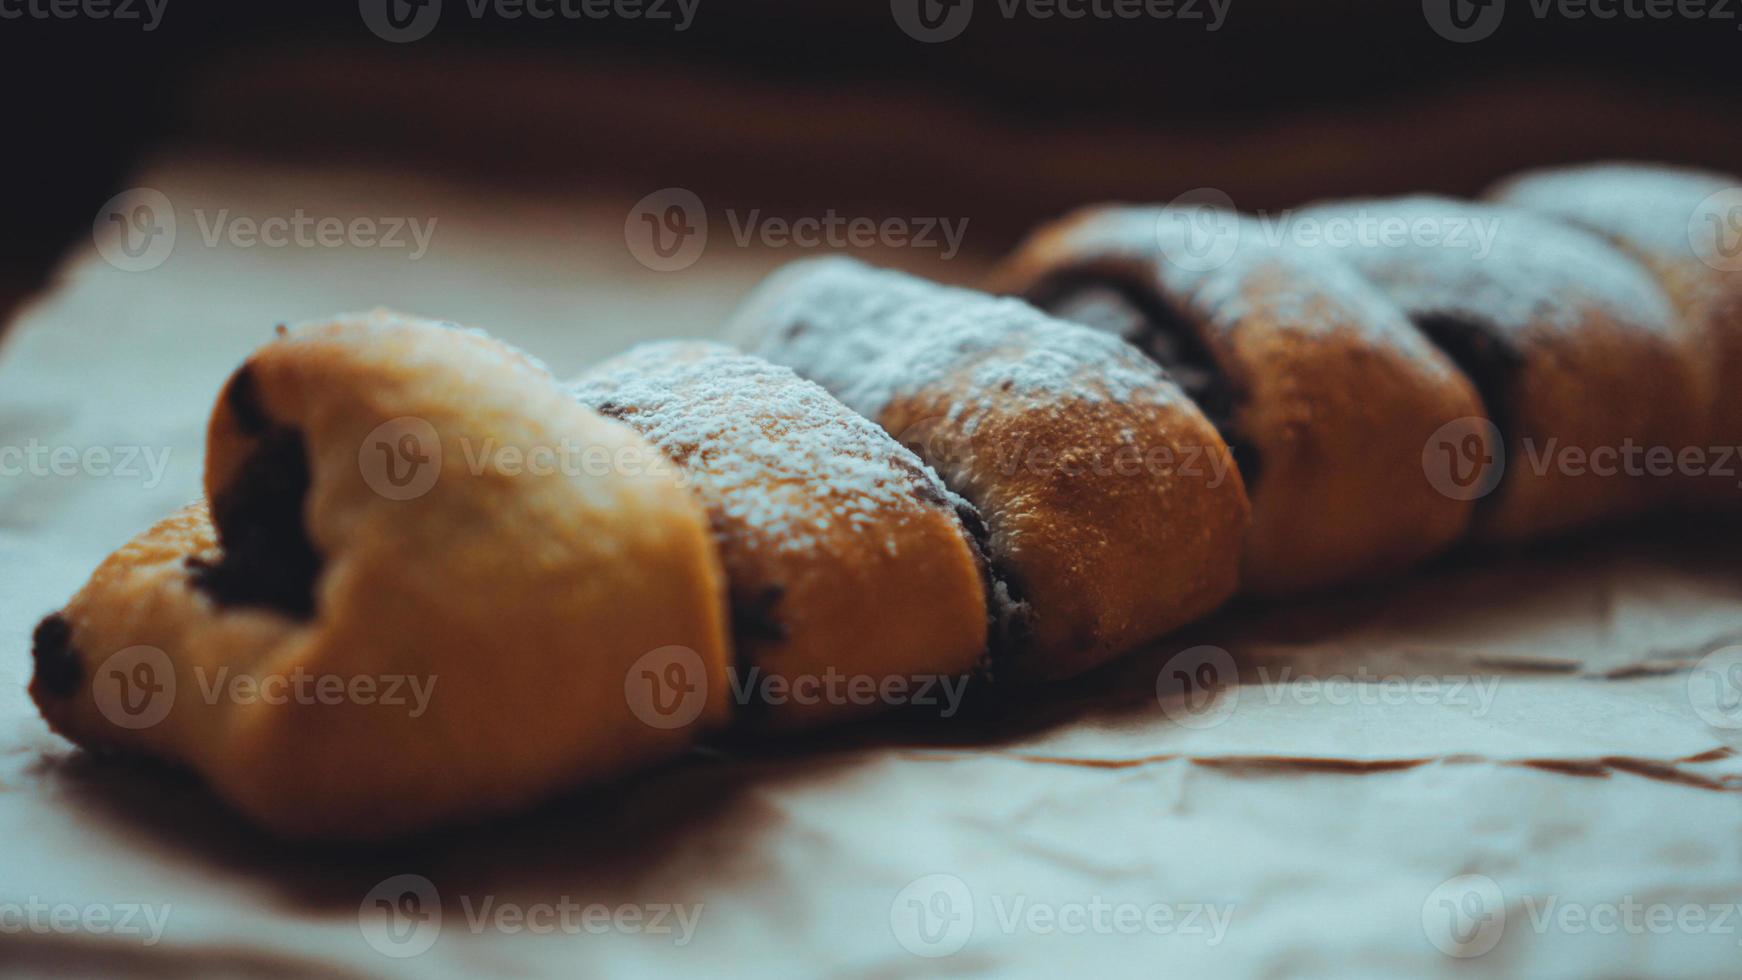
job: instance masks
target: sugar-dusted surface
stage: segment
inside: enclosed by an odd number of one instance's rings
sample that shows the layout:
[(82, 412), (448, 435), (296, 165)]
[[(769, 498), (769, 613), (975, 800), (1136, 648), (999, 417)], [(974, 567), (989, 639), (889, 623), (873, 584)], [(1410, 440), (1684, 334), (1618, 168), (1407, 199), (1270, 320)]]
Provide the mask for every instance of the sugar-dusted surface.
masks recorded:
[(890, 401), (940, 383), (985, 353), (1010, 353), (985, 359), (972, 376), (973, 385), (953, 411), (975, 414), (978, 400), (1012, 398), (1039, 403), (1062, 393), (1083, 399), (1162, 404), (1183, 397), (1152, 363), (1118, 338), (1051, 318), (1016, 299), (989, 300), (982, 294), (940, 286), (904, 274), (843, 259), (819, 259), (797, 263), (773, 277), (746, 304), (731, 332), (754, 349), (761, 324), (793, 324), (786, 338), (778, 338), (782, 361), (802, 365), (804, 372), (860, 412), (875, 418)]
[(1301, 248), (1323, 248), (1338, 252), (1413, 316), (1464, 317), (1504, 331), (1562, 331), (1578, 327), (1587, 309), (1602, 309), (1621, 327), (1667, 338), (1677, 330), (1670, 302), (1644, 268), (1598, 236), (1518, 208), (1468, 203), (1426, 195), (1393, 199), (1340, 201), (1307, 208), (1300, 217), (1325, 222), (1354, 222), (1354, 228), (1372, 228), (1366, 240), (1331, 240)]
[(1615, 162), (1525, 173), (1502, 184), (1497, 194), (1509, 203), (1567, 218), (1613, 237), (1660, 260), (1668, 262), (1698, 260), (1689, 224), (1700, 218), (1700, 203), (1710, 196), (1732, 188), (1742, 194), (1742, 179), (1712, 172), (1641, 163)]
[(1281, 329), (1310, 334), (1351, 331), (1367, 342), (1385, 344), (1417, 360), (1424, 370), (1442, 373), (1455, 370), (1397, 306), (1366, 280), (1343, 258), (1327, 250), (1298, 246), (1292, 214), (1235, 215), (1224, 212), (1211, 215), (1169, 207), (1108, 205), (1084, 209), (1061, 226), (1058, 247), (1064, 254), (1113, 256), (1145, 263), (1173, 300), (1226, 328), (1258, 316)]
[(792, 371), (719, 344), (692, 342), (656, 342), (640, 346), (589, 371), (571, 383), (570, 390), (589, 407), (628, 422), (686, 470), (717, 514), (731, 525), (755, 531), (742, 545), (804, 551), (838, 523), (862, 535), (941, 503), (964, 506), (919, 459), (867, 419), (848, 409), (815, 383), (798, 378)]

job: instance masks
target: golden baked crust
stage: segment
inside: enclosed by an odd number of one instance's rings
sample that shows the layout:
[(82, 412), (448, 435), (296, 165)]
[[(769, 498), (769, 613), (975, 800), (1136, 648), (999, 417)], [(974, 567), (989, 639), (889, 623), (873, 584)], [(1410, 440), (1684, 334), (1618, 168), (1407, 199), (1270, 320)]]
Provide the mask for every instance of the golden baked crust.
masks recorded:
[[(1647, 164), (1607, 163), (1535, 171), (1509, 178), (1487, 193), (1490, 198), (1568, 220), (1603, 235), (1649, 267), (1692, 329), (1697, 358), (1703, 363), (1702, 394), (1710, 406), (1705, 432), (1685, 442), (1702, 448), (1742, 446), (1742, 341), (1742, 274), (1735, 255), (1720, 251), (1736, 247), (1735, 208), (1742, 207), (1742, 177)], [(1694, 497), (1735, 502), (1742, 499), (1735, 478), (1701, 474), (1688, 477)]]
[(1597, 236), (1521, 209), (1422, 197), (1325, 203), (1300, 212), (1307, 221), (1345, 220), (1412, 231), (1389, 241), (1326, 242), (1391, 298), (1475, 380), (1486, 410), (1505, 440), (1504, 477), (1477, 509), (1477, 534), (1491, 539), (1520, 541), (1642, 511), (1672, 497), (1677, 483), (1645, 471), (1645, 448), (1677, 445), (1704, 428), (1701, 371), (1692, 343), (1661, 289), (1640, 266)]
[(976, 547), (956, 513), (972, 506), (948, 491), (934, 473), (886, 433), (792, 371), (715, 343), (664, 342), (644, 345), (595, 367), (569, 386), (583, 404), (635, 428), (683, 467), (708, 512), (728, 576), (736, 656), (735, 698), (746, 698), (744, 719), (774, 729), (801, 729), (876, 713), (888, 701), (937, 700), (940, 678), (964, 678), (982, 661), (987, 641), (986, 591)]
[(1135, 316), (1105, 327), (1135, 334), (1125, 338), (1143, 348), (1147, 332), (1183, 331), (1211, 362), (1186, 369), (1214, 372), (1231, 405), (1205, 408), (1234, 447), (1252, 504), (1252, 526), (1244, 545), (1240, 587), (1251, 594), (1287, 594), (1394, 571), (1446, 548), (1464, 532), (1470, 518), (1471, 502), (1445, 495), (1422, 477), (1422, 449), (1442, 425), (1483, 412), (1471, 383), (1407, 321), (1399, 310), (1334, 257), (1267, 245), (1255, 224), (1240, 223), (1226, 259), (1201, 264), (1169, 261), (1163, 239), (1182, 230), (1163, 207), (1103, 206), (1084, 209), (1036, 231), (991, 277), (991, 289), (1020, 295), (1063, 316), (1083, 291), (1108, 288), (1128, 298)]
[(987, 547), (1005, 613), (1021, 624), (1001, 638), (996, 670), (1019, 679), (1058, 678), (1082, 672), (1208, 612), (1232, 594), (1249, 505), (1226, 446), (1199, 410), (1146, 358), (1117, 339), (1047, 317), (1023, 303), (950, 288), (843, 259), (798, 262), (766, 282), (738, 318), (735, 330), (753, 350), (810, 378), (908, 444), (985, 518)]
[[(52, 726), (76, 742), (145, 752), (186, 764), (236, 807), (271, 830), (294, 837), (369, 839), (406, 833), (449, 819), (510, 809), (583, 780), (617, 774), (678, 751), (727, 714), (723, 580), (701, 508), (672, 475), (535, 463), (553, 449), (594, 447), (612, 459), (661, 457), (632, 430), (581, 408), (532, 360), (480, 334), (379, 311), (300, 327), (261, 348), (230, 380), (209, 425), (207, 483), (217, 534), (202, 505), (184, 510), (110, 557), (66, 609), (39, 629), (35, 697)], [(117, 724), (104, 664), (119, 651), (144, 645), (176, 684), (164, 716), (143, 728)], [(637, 702), (635, 670), (650, 653), (667, 669), (674, 646), (702, 693), (687, 723), (668, 725)], [(383, 698), (394, 677), (404, 692), (424, 687), (423, 708)]]

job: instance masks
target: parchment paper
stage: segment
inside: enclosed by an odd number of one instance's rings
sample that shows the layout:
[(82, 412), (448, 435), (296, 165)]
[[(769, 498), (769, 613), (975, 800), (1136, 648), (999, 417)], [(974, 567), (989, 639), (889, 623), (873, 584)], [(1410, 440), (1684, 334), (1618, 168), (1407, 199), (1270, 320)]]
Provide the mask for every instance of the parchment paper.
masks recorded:
[[(1278, 606), (1242, 605), (1092, 677), (936, 719), (905, 716), (798, 740), (733, 738), (625, 783), (573, 794), (534, 812), (387, 849), (290, 848), (256, 834), (179, 773), (85, 757), (48, 732), (27, 699), (29, 631), (114, 547), (197, 492), (204, 420), (222, 378), (279, 323), (383, 304), (482, 326), (541, 355), (563, 374), (648, 336), (707, 336), (755, 279), (803, 249), (743, 249), (718, 232), (694, 267), (665, 275), (642, 267), (623, 244), (629, 201), (505, 194), (366, 171), (293, 174), (267, 165), (181, 158), (139, 178), (174, 202), (179, 234), (167, 261), (148, 271), (124, 272), (84, 247), (7, 335), (0, 367), (0, 446), (139, 449), (135, 474), (6, 472), (0, 501), (0, 968), (27, 973), (441, 975), (480, 974), (834, 976), (983, 975), (1194, 976), (1738, 976), (1742, 961), (1742, 709), (1724, 700), (1729, 645), (1742, 644), (1742, 580), (1733, 529), (1714, 533), (1695, 521), (1608, 532), (1512, 555), (1462, 554), (1396, 583)], [(427, 249), (240, 246), (206, 234), (218, 221), (292, 215), (435, 219)], [(971, 258), (933, 265), (910, 251), (861, 255), (959, 281), (979, 271)]]

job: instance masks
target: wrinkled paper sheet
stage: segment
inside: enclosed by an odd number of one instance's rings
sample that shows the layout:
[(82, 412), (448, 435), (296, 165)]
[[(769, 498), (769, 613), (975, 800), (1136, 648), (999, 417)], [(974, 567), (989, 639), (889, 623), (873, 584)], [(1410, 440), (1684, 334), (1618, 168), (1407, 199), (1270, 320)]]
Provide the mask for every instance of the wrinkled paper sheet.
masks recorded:
[[(667, 275), (642, 268), (623, 245), (628, 203), (509, 194), (364, 171), (319, 174), (194, 160), (152, 168), (140, 181), (170, 199), (179, 225), (168, 260), (146, 272), (117, 269), (86, 243), (7, 335), (0, 367), (0, 446), (139, 447), (133, 474), (6, 472), (0, 508), (0, 968), (20, 972), (401, 975), (479, 974), (845, 976), (965, 975), (1212, 976), (1738, 976), (1742, 966), (1742, 713), (1725, 648), (1742, 642), (1742, 572), (1733, 535), (1633, 530), (1511, 556), (1467, 555), (1365, 593), (1269, 607), (1241, 606), (1098, 675), (950, 720), (901, 718), (789, 741), (732, 739), (623, 784), (576, 794), (529, 813), (393, 849), (288, 848), (256, 835), (183, 776), (85, 757), (48, 732), (27, 700), (29, 632), (112, 548), (197, 493), (204, 419), (222, 379), (277, 324), (383, 304), (482, 326), (541, 355), (563, 374), (647, 336), (708, 336), (753, 281), (802, 250), (737, 247), (721, 215), (700, 263)], [(424, 221), (427, 247), (305, 247), (238, 244), (231, 221), (297, 214)], [(962, 280), (978, 271), (966, 260), (929, 267), (913, 252), (866, 256)], [(1241, 683), (1203, 691), (1198, 681), (1238, 669)]]

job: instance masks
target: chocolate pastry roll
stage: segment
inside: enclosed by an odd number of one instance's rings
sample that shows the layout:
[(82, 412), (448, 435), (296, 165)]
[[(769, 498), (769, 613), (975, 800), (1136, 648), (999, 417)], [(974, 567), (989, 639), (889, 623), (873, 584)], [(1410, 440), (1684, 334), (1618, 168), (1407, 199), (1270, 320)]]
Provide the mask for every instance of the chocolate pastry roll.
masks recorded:
[(939, 285), (844, 258), (796, 262), (766, 282), (739, 315), (734, 330), (755, 352), (796, 369), (902, 440), (980, 512), (1004, 630), (994, 648), (994, 671), (1022, 680), (1058, 678), (1082, 672), (1205, 614), (1226, 599), (1237, 585), (1238, 545), (1250, 517), (1244, 490), (1225, 444), (1198, 408), (1151, 360), (1113, 336), (1051, 318), (1022, 302)]
[(769, 728), (799, 729), (868, 715), (887, 705), (922, 697), (945, 708), (939, 693), (957, 692), (985, 654), (988, 630), (984, 564), (963, 521), (978, 526), (972, 506), (946, 489), (935, 473), (882, 430), (791, 370), (714, 343), (663, 342), (640, 346), (585, 373), (569, 387), (582, 404), (633, 427), (679, 465), (708, 512), (727, 575), (736, 661), (734, 696), (745, 700), (743, 719)]
[(1676, 445), (1703, 426), (1700, 365), (1667, 297), (1643, 268), (1596, 235), (1520, 209), (1419, 196), (1399, 199), (1335, 202), (1308, 208), (1296, 219), (1324, 224), (1323, 247), (1336, 250), (1407, 313), (1473, 379), (1505, 451), (1485, 457), (1465, 433), (1426, 447), (1423, 459), (1431, 479), (1455, 493), (1471, 473), (1484, 472), (1476, 533), (1490, 540), (1520, 540), (1638, 512), (1673, 495), (1674, 484), (1647, 468), (1652, 448)]
[[(365, 840), (409, 833), (446, 821), (514, 808), (585, 780), (609, 777), (677, 753), (727, 716), (725, 586), (702, 507), (670, 472), (660, 475), (559, 464), (557, 453), (576, 445), (613, 458), (663, 459), (641, 436), (580, 406), (536, 362), (482, 335), (386, 312), (300, 326), (255, 352), (229, 380), (209, 425), (205, 504), (181, 510), (108, 558), (71, 602), (36, 629), (32, 696), (53, 728), (80, 745), (139, 753), (186, 765), (245, 815), (282, 836)], [(649, 674), (668, 689), (648, 692)]]
[[(1705, 370), (1702, 391), (1710, 406), (1703, 441), (1686, 440), (1683, 446), (1701, 449), (1742, 446), (1742, 331), (1742, 177), (1653, 165), (1610, 163), (1532, 172), (1507, 180), (1490, 192), (1492, 198), (1579, 224), (1606, 237), (1649, 267), (1693, 332)], [(1693, 466), (1683, 467), (1695, 497), (1742, 501), (1735, 475), (1711, 473), (1710, 460), (1695, 456)]]
[(1465, 531), (1471, 501), (1445, 495), (1420, 476), (1423, 447), (1443, 425), (1483, 412), (1473, 387), (1391, 302), (1335, 257), (1267, 245), (1256, 223), (1229, 218), (1228, 256), (1222, 262), (1187, 252), (1182, 212), (1156, 207), (1102, 206), (1080, 211), (1035, 232), (993, 276), (994, 290), (1018, 294), (1056, 315), (1121, 336), (1158, 361), (1202, 407), (1233, 449), (1252, 502), (1252, 526), (1242, 550), (1241, 588), (1253, 594), (1285, 594), (1394, 571), (1445, 548)]

